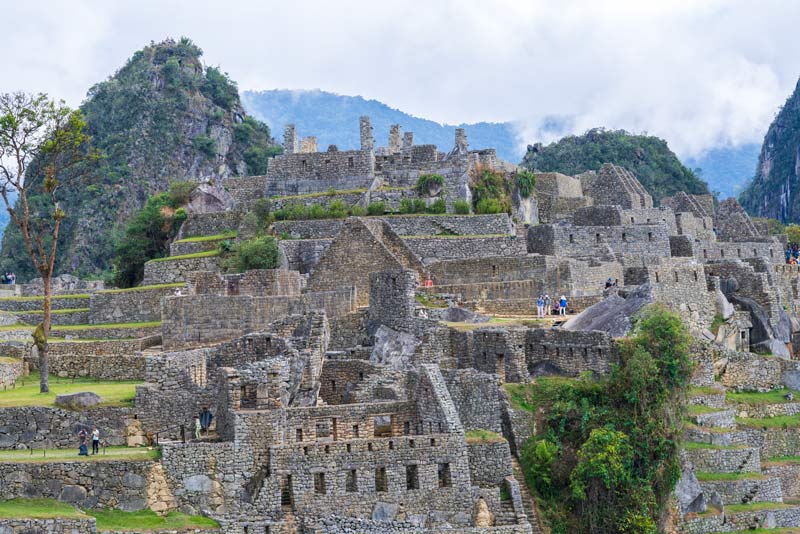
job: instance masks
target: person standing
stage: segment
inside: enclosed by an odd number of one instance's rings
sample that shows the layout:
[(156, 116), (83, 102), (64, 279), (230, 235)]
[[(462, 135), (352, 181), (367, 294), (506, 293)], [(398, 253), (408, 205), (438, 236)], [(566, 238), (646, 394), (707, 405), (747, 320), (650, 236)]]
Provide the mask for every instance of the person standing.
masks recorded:
[(550, 315), (552, 312), (552, 301), (548, 294), (545, 294), (544, 300), (545, 312), (546, 315)]
[(79, 455), (84, 456), (88, 455), (86, 440), (87, 442), (87, 434), (86, 429), (82, 428), (81, 429), (78, 436), (79, 438)]
[(99, 453), (100, 435), (98, 428), (94, 425), (92, 432), (92, 454), (94, 455)]
[(204, 407), (199, 415), (199, 419), (201, 427), (201, 430), (205, 431), (207, 436), (208, 435), (213, 417), (213, 416), (208, 407)]
[(537, 300), (537, 318), (543, 318), (544, 316), (544, 307), (545, 303), (544, 298), (540, 294)]
[(566, 310), (568, 303), (567, 298), (563, 295), (562, 295), (559, 302), (559, 314), (563, 316), (564, 315), (566, 315)]
[(196, 415), (194, 416), (195, 432), (195, 439), (198, 440), (200, 439), (201, 427), (200, 418)]

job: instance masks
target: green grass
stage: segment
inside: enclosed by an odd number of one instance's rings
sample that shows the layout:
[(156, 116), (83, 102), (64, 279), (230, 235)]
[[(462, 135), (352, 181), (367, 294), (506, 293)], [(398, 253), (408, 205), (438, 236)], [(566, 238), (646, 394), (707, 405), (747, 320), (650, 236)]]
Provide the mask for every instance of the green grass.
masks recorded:
[[(76, 313), (89, 312), (91, 308), (70, 308), (64, 309), (51, 310), (51, 315), (58, 315)], [(43, 310), (37, 310), (21, 311), (8, 312), (16, 315), (29, 314), (43, 314)]]
[(84, 378), (61, 378), (50, 375), (50, 392), (45, 394), (39, 393), (39, 372), (32, 372), (23, 382), (18, 380), (16, 388), (0, 391), (0, 407), (45, 406), (54, 406), (54, 401), (57, 394), (66, 394), (87, 391), (91, 391), (101, 396), (103, 400), (100, 406), (131, 406), (135, 396), (135, 386), (143, 382), (137, 381), (101, 381)]
[(52, 499), (31, 499), (20, 498), (10, 500), (0, 501), (0, 517), (10, 519), (29, 518), (42, 519), (65, 518), (73, 519), (86, 518), (87, 516), (72, 506), (68, 504)]
[(479, 429), (475, 429), (466, 431), (465, 435), (468, 442), (493, 442), (506, 441), (500, 434), (489, 430)]
[(698, 449), (704, 449), (727, 450), (739, 450), (747, 447), (740, 445), (717, 445), (705, 443), (688, 442), (683, 445), (685, 449), (689, 450)]
[(10, 357), (6, 356), (0, 356), (0, 363), (5, 363), (7, 364), (12, 363), (16, 363), (21, 361), (21, 359), (19, 358)]
[(688, 388), (687, 393), (689, 397), (701, 396), (706, 395), (711, 395), (722, 394), (725, 392), (723, 390), (710, 386), (695, 386)]
[(739, 531), (732, 532), (728, 534), (800, 534), (800, 528), (776, 529), (760, 529), (754, 529)]
[(570, 385), (578, 379), (562, 377), (539, 377), (533, 382), (528, 384), (514, 383), (507, 383), (502, 386), (508, 395), (513, 408), (526, 411), (533, 412), (553, 399), (560, 387)]
[(228, 239), (232, 239), (238, 236), (238, 232), (235, 230), (230, 230), (225, 232), (213, 235), (192, 237), (181, 239), (174, 243), (194, 243), (203, 242), (218, 241)]
[(791, 391), (800, 403), (800, 391), (785, 389), (779, 389), (763, 393), (757, 392), (744, 392), (740, 393), (734, 392), (730, 392), (726, 393), (726, 400), (731, 403), (754, 404), (779, 404), (791, 402), (783, 397)]
[(151, 322), (114, 323), (78, 325), (54, 326), (52, 330), (63, 331), (76, 331), (94, 329), (111, 329), (140, 328), (158, 327), (162, 325), (160, 321), (153, 321)]
[(699, 481), (727, 481), (750, 480), (760, 480), (766, 478), (765, 476), (758, 473), (729, 473), (707, 472), (695, 472), (695, 475)]
[(415, 295), (415, 300), (419, 303), (428, 308), (447, 308), (448, 304), (442, 299), (440, 299), (432, 295), (424, 294), (425, 293), (420, 293)]
[(92, 511), (88, 513), (96, 518), (98, 531), (119, 530), (125, 530), (134, 529), (138, 531), (177, 529), (186, 529), (194, 527), (205, 528), (218, 528), (219, 524), (212, 519), (201, 516), (192, 516), (178, 512), (171, 512), (163, 517), (150, 510), (146, 510), (134, 512), (125, 512), (114, 508), (114, 510)]
[[(442, 324), (460, 331), (469, 331), (481, 328), (496, 326), (515, 326), (540, 327), (547, 323), (544, 320), (533, 317), (491, 317), (489, 321), (478, 323), (454, 322), (442, 321)], [(555, 319), (558, 316), (550, 316)]]
[(105, 290), (97, 293), (104, 294), (110, 294), (152, 290), (174, 288), (186, 287), (186, 282), (177, 282), (175, 283), (162, 284), (139, 286), (130, 288), (120, 289), (115, 289)]
[(312, 193), (284, 196), (276, 196), (272, 197), (272, 200), (285, 200), (309, 198), (324, 197), (332, 197), (350, 194), (360, 194), (369, 191), (365, 188), (360, 189), (340, 190), (333, 192), (325, 191), (327, 192)]
[(160, 458), (160, 450), (156, 448), (137, 447), (139, 448), (116, 446), (102, 449), (99, 455), (77, 456), (77, 437), (76, 439), (76, 447), (67, 449), (44, 449), (22, 450), (0, 450), (0, 462), (27, 463), (40, 463), (72, 461), (86, 462), (95, 461), (105, 461), (156, 460)]
[(787, 416), (785, 415), (766, 418), (736, 418), (737, 424), (752, 428), (765, 428), (769, 429), (780, 428), (793, 428), (800, 427), (800, 415)]
[(471, 234), (469, 235), (402, 235), (401, 238), (424, 239), (479, 239), (488, 238), (511, 237), (517, 237), (512, 234)]
[(718, 408), (714, 408), (702, 405), (688, 405), (687, 408), (687, 413), (690, 415), (700, 415), (713, 413), (717, 412), (724, 411), (724, 410)]
[(173, 261), (199, 258), (220, 256), (221, 252), (220, 250), (211, 250), (209, 251), (199, 252), (195, 253), (175, 256), (171, 256), (160, 258), (156, 258), (148, 261), (148, 263), (153, 262), (158, 262)]
[(775, 510), (795, 507), (795, 505), (785, 503), (767, 502), (755, 502), (757, 503), (741, 504), (730, 504), (725, 506), (725, 512), (730, 513), (745, 512), (763, 510)]
[[(0, 297), (0, 301), (37, 301), (44, 300), (44, 296), (36, 296), (20, 297), (14, 296), (16, 297)], [(87, 294), (72, 294), (70, 295), (53, 295), (52, 298), (53, 300), (74, 298), (77, 299), (89, 299), (91, 295)]]
[(762, 465), (773, 464), (800, 464), (800, 456), (776, 456), (762, 459)]

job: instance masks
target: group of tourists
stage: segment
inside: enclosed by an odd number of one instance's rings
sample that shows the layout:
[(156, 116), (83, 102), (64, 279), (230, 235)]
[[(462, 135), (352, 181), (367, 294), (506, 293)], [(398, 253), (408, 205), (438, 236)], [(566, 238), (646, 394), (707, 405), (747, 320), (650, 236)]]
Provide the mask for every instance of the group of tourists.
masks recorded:
[(94, 426), (90, 434), (86, 428), (82, 428), (78, 434), (79, 440), (79, 456), (89, 456), (87, 442), (91, 435), (92, 454), (94, 455), (99, 453), (100, 435), (98, 428)]
[(796, 265), (800, 263), (800, 249), (797, 243), (792, 242), (788, 244), (785, 253), (785, 260), (787, 264)]
[(194, 416), (194, 431), (195, 439), (199, 440), (201, 435), (201, 431), (208, 433), (211, 423), (213, 416), (207, 407), (204, 407), (200, 414)]
[(0, 275), (0, 283), (7, 285), (14, 285), (16, 280), (16, 275), (12, 272), (6, 272), (2, 275)]
[(607, 289), (615, 287), (618, 287), (618, 279), (612, 279), (610, 276), (605, 283), (605, 288)]
[(565, 295), (562, 295), (559, 300), (554, 303), (548, 294), (543, 295), (539, 294), (537, 301), (537, 317), (541, 318), (547, 315), (565, 315), (568, 305), (568, 301)]

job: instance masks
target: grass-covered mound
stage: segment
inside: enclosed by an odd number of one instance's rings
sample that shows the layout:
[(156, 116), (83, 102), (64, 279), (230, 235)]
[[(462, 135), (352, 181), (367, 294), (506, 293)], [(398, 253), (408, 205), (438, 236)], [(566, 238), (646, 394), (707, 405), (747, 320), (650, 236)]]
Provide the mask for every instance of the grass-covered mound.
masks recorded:
[(33, 372), (23, 380), (18, 380), (16, 388), (0, 391), (0, 408), (30, 406), (54, 406), (55, 397), (59, 394), (67, 394), (85, 391), (91, 391), (99, 395), (104, 401), (98, 406), (132, 406), (135, 395), (135, 386), (142, 383), (138, 381), (109, 381), (84, 378), (62, 378), (52, 375), (50, 377), (50, 391), (46, 393), (39, 393), (39, 372)]
[(134, 529), (138, 531), (159, 530), (180, 530), (194, 528), (218, 528), (219, 524), (212, 519), (206, 517), (189, 515), (179, 512), (172, 512), (164, 516), (160, 516), (150, 510), (146, 510), (134, 512), (128, 512), (116, 510), (92, 511), (88, 513), (96, 518), (98, 531), (113, 531)]
[(80, 519), (89, 517), (71, 505), (52, 499), (34, 499), (20, 498), (10, 500), (0, 501), (0, 518), (11, 519), (31, 518), (36, 519), (51, 519), (59, 518)]
[(540, 509), (553, 534), (581, 533), (600, 534), (626, 533), (655, 534), (666, 513), (669, 497), (680, 475), (679, 451), (682, 426), (686, 414), (685, 397), (692, 366), (689, 351), (690, 338), (686, 328), (677, 315), (657, 305), (647, 308), (639, 317), (634, 335), (620, 342), (620, 363), (607, 378), (595, 379), (587, 375), (575, 380), (558, 378), (540, 379), (531, 384), (506, 386), (513, 407), (533, 412), (537, 420), (537, 432), (524, 446), (520, 457), (526, 479), (537, 495)]

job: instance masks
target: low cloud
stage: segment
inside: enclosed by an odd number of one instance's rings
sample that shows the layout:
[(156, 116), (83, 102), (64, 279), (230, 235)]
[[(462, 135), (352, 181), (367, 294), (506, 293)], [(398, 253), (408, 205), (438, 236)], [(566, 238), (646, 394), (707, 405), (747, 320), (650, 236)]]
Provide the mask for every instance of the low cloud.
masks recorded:
[(780, 1), (677, 0), (672, 2), (545, 0), (406, 2), (400, 3), (308, 0), (302, 3), (243, 1), (101, 2), (97, 0), (67, 3), (48, 0), (29, 7), (18, 2), (4, 6), (4, 38), (0, 43), (3, 65), (0, 90), (46, 91), (77, 106), (91, 85), (111, 75), (137, 48), (166, 37), (188, 36), (204, 49), (206, 62), (222, 66), (243, 89), (320, 89), (377, 99), (412, 114), (443, 122), (518, 121), (521, 144), (551, 140), (565, 133), (580, 133), (592, 127), (620, 128), (662, 136), (682, 155), (694, 155), (713, 147), (760, 141), (775, 112), (793, 89), (800, 70), (794, 35), (800, 3)]

